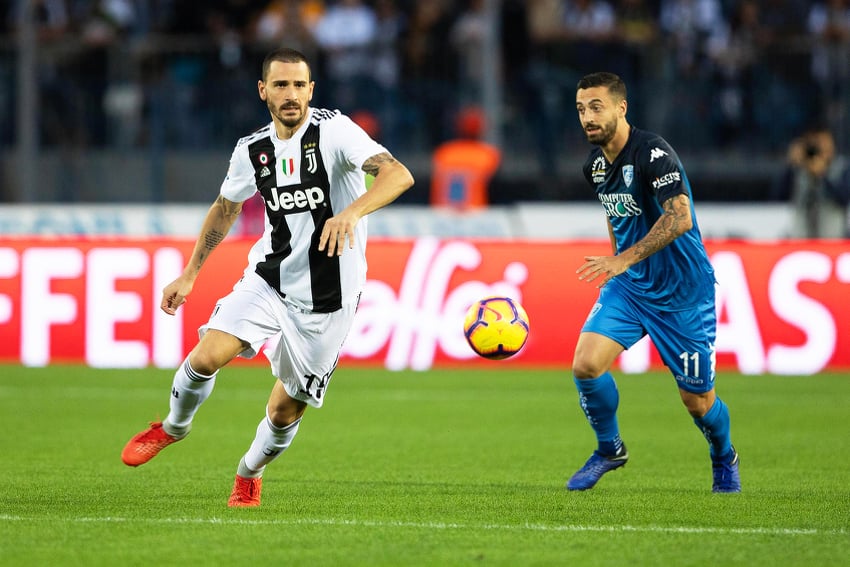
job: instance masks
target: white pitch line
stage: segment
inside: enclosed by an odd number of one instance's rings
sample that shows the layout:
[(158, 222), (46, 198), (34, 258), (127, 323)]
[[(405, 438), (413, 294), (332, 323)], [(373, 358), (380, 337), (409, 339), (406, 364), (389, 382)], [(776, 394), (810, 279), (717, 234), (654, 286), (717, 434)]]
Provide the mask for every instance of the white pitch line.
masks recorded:
[(408, 528), (430, 530), (480, 530), (560, 532), (651, 533), (737, 535), (788, 535), (795, 536), (850, 535), (845, 529), (787, 528), (754, 527), (748, 528), (716, 527), (665, 526), (649, 525), (645, 526), (623, 525), (558, 525), (525, 523), (521, 524), (475, 524), (420, 522), (399, 522), (385, 521), (307, 518), (284, 520), (279, 519), (257, 520), (238, 518), (133, 518), (108, 516), (102, 517), (72, 517), (68, 518), (38, 517), (29, 517), (0, 514), (0, 522), (34, 521), (82, 523), (128, 523), (210, 525), (292, 526), (307, 525), (343, 526), (377, 528)]

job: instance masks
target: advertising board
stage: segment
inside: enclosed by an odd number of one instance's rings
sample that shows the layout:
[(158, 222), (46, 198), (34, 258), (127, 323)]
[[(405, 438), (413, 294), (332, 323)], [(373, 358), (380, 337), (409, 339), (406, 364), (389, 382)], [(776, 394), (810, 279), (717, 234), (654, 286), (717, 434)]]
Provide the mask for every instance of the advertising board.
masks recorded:
[[(407, 239), (378, 239), (368, 242), (369, 276), (353, 327), (343, 352), (343, 362), (416, 370), (465, 364), (485, 365), (506, 364), (569, 369), (576, 338), (598, 290), (578, 280), (575, 272), (585, 255), (609, 254), (610, 246), (605, 240), (553, 240), (441, 239), (424, 237)], [(227, 294), (244, 269), (250, 240), (228, 239), (212, 254), (185, 306), (173, 317), (159, 311), (160, 290), (180, 273), (194, 243), (188, 239), (20, 239), (0, 240), (0, 362), (37, 366), (71, 361), (97, 367), (175, 367), (196, 342), (198, 326), (205, 322), (217, 299)], [(810, 374), (826, 369), (850, 369), (850, 244), (846, 241), (761, 241), (709, 240), (706, 244), (717, 275), (718, 327), (716, 349), (718, 367), (747, 373)], [(461, 320), (472, 300), (491, 293), (514, 296), (526, 307), (531, 323), (531, 336), (522, 352), (508, 361), (496, 362), (476, 358), (464, 341)], [(661, 365), (649, 341), (641, 341), (618, 360), (622, 371), (638, 372)], [(266, 363), (261, 355), (249, 364)]]

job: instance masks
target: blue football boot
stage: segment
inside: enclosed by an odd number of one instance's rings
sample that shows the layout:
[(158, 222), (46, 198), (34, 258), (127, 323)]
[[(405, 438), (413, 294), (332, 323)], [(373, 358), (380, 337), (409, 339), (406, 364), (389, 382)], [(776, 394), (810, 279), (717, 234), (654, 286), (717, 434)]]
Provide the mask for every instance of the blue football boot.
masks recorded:
[(596, 451), (592, 454), (583, 467), (578, 470), (570, 479), (567, 484), (567, 489), (572, 491), (579, 490), (587, 490), (593, 488), (603, 475), (608, 472), (616, 469), (625, 465), (629, 457), (626, 447), (622, 445), (616, 454), (612, 456), (606, 456), (602, 455)]

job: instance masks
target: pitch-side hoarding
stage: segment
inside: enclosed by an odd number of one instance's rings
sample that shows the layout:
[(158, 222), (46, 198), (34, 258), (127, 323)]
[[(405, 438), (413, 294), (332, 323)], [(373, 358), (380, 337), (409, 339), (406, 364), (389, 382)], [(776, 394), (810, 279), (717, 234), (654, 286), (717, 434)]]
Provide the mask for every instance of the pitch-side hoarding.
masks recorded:
[[(368, 242), (369, 277), (354, 325), (344, 348), (343, 362), (416, 370), (468, 364), (569, 368), (578, 332), (598, 290), (578, 280), (575, 273), (584, 256), (609, 253), (610, 245), (605, 240), (547, 240), (425, 239), (379, 239)], [(0, 362), (39, 366), (68, 362), (104, 367), (175, 367), (197, 341), (197, 327), (205, 322), (217, 299), (227, 293), (243, 271), (251, 240), (226, 240), (207, 262), (190, 298), (175, 318), (159, 311), (160, 290), (179, 274), (194, 245), (190, 239), (80, 239), (0, 239)], [(708, 240), (707, 247), (718, 278), (717, 299), (719, 319), (716, 348), (718, 366), (746, 373), (812, 374), (827, 369), (850, 369), (850, 241), (764, 241)], [(463, 339), (461, 321), (470, 302), (488, 294), (507, 294), (523, 302), (531, 322), (531, 337), (521, 353), (508, 361), (494, 362), (476, 358)], [(650, 342), (643, 341), (621, 356), (620, 370), (637, 373), (661, 364)], [(248, 364), (266, 364), (265, 357), (259, 356)]]

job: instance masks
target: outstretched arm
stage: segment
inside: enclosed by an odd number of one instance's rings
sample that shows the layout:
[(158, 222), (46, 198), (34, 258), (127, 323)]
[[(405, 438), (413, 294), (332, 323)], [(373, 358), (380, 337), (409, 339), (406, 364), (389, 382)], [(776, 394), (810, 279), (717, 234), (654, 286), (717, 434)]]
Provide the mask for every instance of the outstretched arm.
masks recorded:
[(693, 227), (693, 219), (691, 213), (690, 201), (687, 195), (679, 194), (666, 200), (663, 204), (663, 213), (655, 223), (645, 237), (617, 256), (585, 256), (585, 262), (577, 271), (580, 280), (585, 280), (589, 282), (602, 278), (596, 287), (602, 287), (614, 277), (625, 272), (628, 268), (662, 249)]
[(232, 202), (219, 195), (208, 211), (191, 256), (180, 276), (164, 288), (161, 303), (161, 308), (166, 314), (174, 315), (178, 307), (183, 304), (191, 291), (201, 268), (212, 252), (225, 237), (235, 222), (242, 208), (242, 203)]
[(363, 171), (374, 176), (375, 180), (369, 190), (336, 215), (325, 222), (320, 239), (318, 249), (323, 252), (327, 247), (327, 256), (341, 255), (345, 246), (345, 239), (348, 238), (349, 248), (354, 248), (354, 229), (358, 221), (364, 216), (389, 204), (413, 185), (414, 180), (408, 169), (388, 153), (384, 152), (369, 158), (362, 166)]

